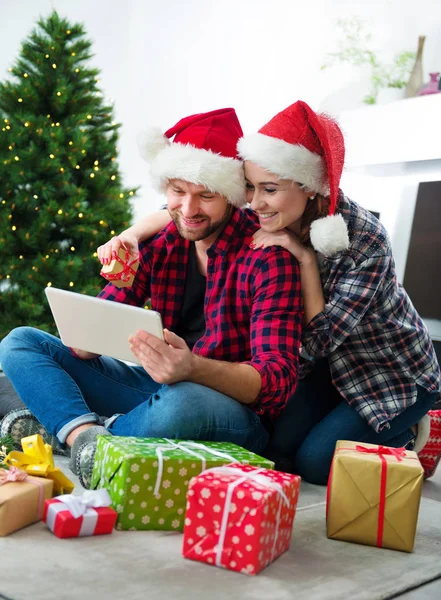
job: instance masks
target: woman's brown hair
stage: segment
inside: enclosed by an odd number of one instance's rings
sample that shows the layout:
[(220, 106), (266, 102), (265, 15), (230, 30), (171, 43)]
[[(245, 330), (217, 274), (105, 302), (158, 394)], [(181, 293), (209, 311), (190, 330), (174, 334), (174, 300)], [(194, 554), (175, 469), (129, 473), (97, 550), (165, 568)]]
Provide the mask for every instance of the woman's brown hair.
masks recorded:
[(309, 199), (306, 205), (301, 221), (299, 240), (304, 246), (311, 246), (310, 235), (310, 227), (312, 222), (317, 219), (327, 216), (329, 211), (329, 199), (317, 193), (313, 199)]

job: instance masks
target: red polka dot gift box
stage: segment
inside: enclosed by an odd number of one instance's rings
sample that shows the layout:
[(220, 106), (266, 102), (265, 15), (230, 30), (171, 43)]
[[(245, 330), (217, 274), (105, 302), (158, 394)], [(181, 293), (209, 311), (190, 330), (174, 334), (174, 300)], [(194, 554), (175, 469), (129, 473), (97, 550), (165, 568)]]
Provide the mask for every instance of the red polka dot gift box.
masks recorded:
[(301, 481), (299, 476), (246, 465), (232, 464), (222, 467), (216, 467), (205, 471), (191, 480), (187, 495), (187, 505), (184, 529), (183, 552), (184, 557), (254, 576), (289, 548)]

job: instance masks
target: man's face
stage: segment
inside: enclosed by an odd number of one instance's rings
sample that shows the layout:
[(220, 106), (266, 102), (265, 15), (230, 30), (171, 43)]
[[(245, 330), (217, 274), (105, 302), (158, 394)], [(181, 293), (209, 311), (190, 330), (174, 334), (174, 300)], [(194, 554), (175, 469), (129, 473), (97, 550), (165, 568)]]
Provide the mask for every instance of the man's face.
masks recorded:
[(224, 196), (207, 190), (204, 186), (191, 183), (178, 179), (169, 180), (167, 188), (167, 200), (168, 210), (181, 236), (185, 239), (192, 241), (206, 240), (211, 237), (213, 242), (231, 217), (232, 207), (227, 201)]

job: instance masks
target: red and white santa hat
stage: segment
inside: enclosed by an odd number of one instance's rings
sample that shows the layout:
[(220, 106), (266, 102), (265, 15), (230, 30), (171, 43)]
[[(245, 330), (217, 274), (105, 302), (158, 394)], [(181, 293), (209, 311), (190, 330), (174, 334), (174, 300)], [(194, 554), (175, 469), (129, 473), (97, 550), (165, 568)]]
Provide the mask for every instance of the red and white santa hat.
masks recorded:
[(204, 186), (212, 192), (225, 196), (229, 203), (239, 207), (246, 203), (243, 164), (237, 153), (237, 142), (243, 134), (242, 129), (234, 109), (226, 108), (190, 116), (182, 119), (164, 134), (157, 128), (148, 130), (138, 138), (140, 153), (150, 165), (150, 173), (153, 185), (160, 191), (164, 191), (169, 180), (178, 179)]
[(329, 215), (311, 223), (310, 239), (314, 248), (327, 256), (348, 248), (349, 244), (348, 232), (345, 222), (340, 214), (335, 214), (340, 180), (343, 168), (345, 151), (343, 135), (337, 123), (326, 115), (315, 113), (304, 101), (297, 101), (274, 117), (256, 133), (240, 138), (238, 145), (238, 151), (241, 158), (254, 163), (282, 179), (289, 179), (304, 185), (309, 190), (330, 198)]

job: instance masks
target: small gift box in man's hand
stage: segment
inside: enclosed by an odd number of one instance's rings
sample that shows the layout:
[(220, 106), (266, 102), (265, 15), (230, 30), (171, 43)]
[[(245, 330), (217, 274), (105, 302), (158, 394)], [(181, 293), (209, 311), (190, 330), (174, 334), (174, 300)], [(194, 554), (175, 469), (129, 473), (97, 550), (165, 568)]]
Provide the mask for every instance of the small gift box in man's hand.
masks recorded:
[(81, 496), (63, 495), (46, 501), (43, 518), (49, 529), (59, 538), (64, 538), (88, 536), (108, 534), (112, 533), (118, 513), (110, 507), (111, 500), (107, 491), (103, 489), (94, 491), (86, 491)]
[(108, 265), (104, 265), (101, 270), (100, 275), (112, 283), (117, 287), (130, 287), (133, 283), (139, 264), (139, 257), (133, 255), (123, 247), (120, 247), (117, 254)]

